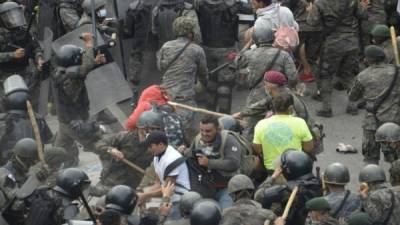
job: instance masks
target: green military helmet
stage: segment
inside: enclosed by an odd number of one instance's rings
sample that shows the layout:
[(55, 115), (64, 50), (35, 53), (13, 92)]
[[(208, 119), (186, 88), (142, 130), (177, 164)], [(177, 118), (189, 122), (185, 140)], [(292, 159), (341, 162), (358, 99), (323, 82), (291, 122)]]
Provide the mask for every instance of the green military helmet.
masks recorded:
[(370, 33), (373, 37), (385, 37), (389, 38), (391, 36), (390, 33), (389, 27), (385, 25), (382, 24), (378, 24), (374, 26)]
[(320, 211), (322, 212), (329, 211), (331, 208), (327, 200), (323, 197), (317, 197), (307, 201), (305, 205), (307, 210), (312, 211)]
[(384, 51), (383, 48), (380, 47), (376, 45), (369, 45), (365, 47), (364, 52), (365, 57), (372, 60), (380, 62), (384, 60), (386, 56)]
[(185, 16), (180, 16), (182, 17), (177, 17), (174, 21), (172, 27), (174, 33), (176, 37), (186, 36), (187, 35), (194, 32), (195, 24), (194, 20), (190, 18)]
[(209, 199), (204, 199), (199, 201), (195, 204), (190, 217), (190, 224), (193, 225), (218, 225), (221, 219), (221, 210), (218, 204), (218, 203), (213, 200)]
[(153, 108), (149, 111), (142, 112), (141, 115), (140, 115), (136, 125), (137, 128), (150, 128), (161, 129), (164, 125), (163, 119), (163, 115), (157, 108), (153, 106)]
[(228, 130), (236, 132), (241, 132), (243, 129), (239, 123), (234, 117), (229, 115), (224, 115), (226, 116), (219, 117), (219, 120), (218, 118), (220, 128), (224, 130)]
[(69, 168), (64, 170), (59, 173), (56, 179), (56, 185), (54, 188), (54, 190), (67, 196), (73, 199), (77, 199), (83, 195), (83, 191), (89, 187), (91, 182), (88, 176), (83, 170), (76, 168)]
[(274, 40), (274, 33), (271, 26), (271, 23), (267, 20), (261, 18), (256, 20), (253, 30), (252, 38), (253, 40), (257, 45), (265, 43), (272, 43)]
[(54, 168), (59, 167), (65, 162), (68, 156), (67, 153), (64, 148), (60, 147), (50, 146), (46, 146), (44, 149), (44, 159), (45, 161), (49, 166)]
[(24, 139), (20, 139), (15, 145), (13, 149), (13, 153), (20, 158), (31, 159), (37, 159), (38, 157), (37, 149), (37, 145), (35, 140), (31, 138), (22, 138)]
[(249, 190), (253, 191), (255, 188), (253, 183), (249, 177), (245, 175), (241, 174), (238, 174), (231, 178), (228, 183), (228, 193), (231, 194), (232, 194), (239, 191), (245, 190)]
[(196, 203), (197, 202), (202, 199), (202, 197), (199, 193), (192, 191), (188, 191), (183, 194), (181, 199), (180, 202), (180, 211), (183, 216), (188, 216), (190, 215), (193, 208)]
[(7, 1), (1, 4), (0, 5), (0, 19), (1, 23), (5, 28), (10, 29), (21, 27), (27, 25), (26, 21), (22, 7), (18, 4), (12, 1)]
[(323, 177), (324, 182), (328, 184), (345, 185), (350, 181), (350, 176), (348, 168), (341, 163), (335, 162), (337, 163), (333, 163), (328, 166), (325, 171)]
[(378, 142), (396, 142), (400, 141), (400, 126), (396, 124), (391, 122), (386, 122), (388, 123), (385, 123), (378, 128), (375, 134), (375, 140)]
[(397, 160), (392, 163), (390, 169), (389, 168), (390, 182), (392, 183), (392, 187), (393, 186), (400, 184), (400, 160)]
[(367, 213), (363, 212), (356, 212), (352, 214), (351, 214), (348, 219), (347, 224), (350, 225), (373, 225), (372, 219), (371, 219)]
[(313, 168), (313, 161), (307, 154), (302, 151), (300, 151), (293, 149), (289, 149), (287, 150), (281, 154), (281, 163), (282, 173), (287, 180), (294, 180), (304, 175), (311, 173)]
[(359, 174), (359, 182), (365, 183), (376, 182), (384, 182), (386, 181), (386, 177), (385, 173), (383, 169), (377, 165), (373, 164), (369, 164), (362, 169)]

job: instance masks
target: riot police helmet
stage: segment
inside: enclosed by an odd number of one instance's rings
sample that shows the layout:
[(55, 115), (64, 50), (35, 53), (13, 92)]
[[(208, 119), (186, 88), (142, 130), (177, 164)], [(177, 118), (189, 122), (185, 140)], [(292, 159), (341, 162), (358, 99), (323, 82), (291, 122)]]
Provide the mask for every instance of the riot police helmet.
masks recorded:
[(20, 139), (15, 145), (13, 149), (13, 152), (18, 158), (23, 159), (37, 159), (38, 155), (37, 154), (37, 145), (35, 140), (31, 138), (22, 138), (24, 139)]
[(59, 173), (56, 179), (56, 185), (54, 188), (54, 190), (59, 192), (67, 196), (72, 199), (77, 199), (82, 196), (84, 190), (88, 188), (89, 187), (91, 182), (90, 181), (88, 175), (82, 170), (78, 168), (69, 168), (64, 170)]
[(136, 125), (139, 128), (149, 128), (160, 129), (162, 128), (164, 124), (163, 121), (163, 117), (162, 112), (160, 112), (157, 108), (153, 107), (152, 110), (143, 112), (140, 115)]
[(300, 151), (293, 149), (289, 149), (287, 150), (281, 154), (281, 163), (282, 173), (287, 180), (294, 180), (304, 175), (311, 173), (313, 168), (313, 161), (307, 154), (302, 151)]
[[(101, 18), (103, 18), (107, 16), (107, 12), (105, 8), (107, 2), (105, 1), (107, 0), (93, 0), (94, 2), (94, 4), (96, 15), (97, 16)], [(81, 6), (83, 6), (82, 7), (86, 13), (87, 14), (90, 16), (91, 14), (92, 6), (91, 2), (93, 1), (91, 0), (84, 0)]]
[(3, 87), (5, 95), (5, 106), (7, 110), (26, 110), (27, 106), (27, 102), (29, 99), (29, 90), (24, 80), (20, 75), (14, 74), (6, 79), (3, 84)]
[(258, 45), (266, 43), (272, 43), (274, 40), (274, 33), (272, 29), (271, 23), (269, 21), (262, 18), (256, 20), (253, 30), (252, 38), (254, 42)]
[(375, 140), (378, 142), (396, 142), (400, 141), (400, 126), (396, 124), (391, 122), (386, 122), (388, 123), (385, 123), (378, 128), (375, 134)]
[(160, 5), (164, 5), (168, 6), (172, 5), (183, 4), (184, 2), (184, 0), (161, 0), (160, 3)]
[(333, 163), (328, 166), (325, 171), (323, 177), (324, 182), (328, 184), (342, 185), (346, 185), (350, 180), (350, 176), (348, 168), (341, 163), (335, 162), (337, 163)]
[(228, 130), (240, 133), (243, 129), (240, 124), (233, 116), (227, 115), (225, 116), (219, 117), (219, 119), (218, 119), (220, 127), (224, 130)]
[(205, 199), (198, 201), (194, 206), (194, 207), (190, 216), (190, 224), (193, 225), (205, 225), (203, 224), (212, 225), (218, 225), (221, 219), (221, 210), (218, 204), (218, 203), (211, 199)]
[(12, 29), (20, 27), (26, 26), (26, 21), (22, 7), (18, 4), (14, 2), (10, 1), (3, 2), (5, 3), (0, 4), (0, 19), (3, 26), (8, 29)]
[(373, 164), (368, 164), (370, 165), (367, 165), (360, 171), (359, 176), (359, 182), (366, 183), (380, 182), (384, 182), (386, 181), (386, 177), (385, 173), (383, 169), (377, 165)]
[(136, 193), (129, 186), (123, 185), (118, 185), (114, 187), (106, 194), (105, 205), (106, 209), (113, 209), (118, 211), (126, 215), (130, 215), (133, 211), (136, 205), (137, 197)]
[(239, 174), (234, 176), (229, 180), (228, 185), (228, 193), (231, 194), (241, 191), (246, 190), (254, 191), (255, 188), (253, 183), (251, 179), (247, 176), (242, 174)]
[(58, 66), (65, 67), (80, 65), (82, 59), (83, 49), (75, 45), (68, 44), (61, 46), (61, 47), (55, 54), (55, 61)]
[(190, 215), (196, 202), (197, 202), (202, 199), (201, 195), (199, 193), (192, 191), (188, 191), (183, 194), (181, 199), (180, 202), (180, 211), (183, 216)]

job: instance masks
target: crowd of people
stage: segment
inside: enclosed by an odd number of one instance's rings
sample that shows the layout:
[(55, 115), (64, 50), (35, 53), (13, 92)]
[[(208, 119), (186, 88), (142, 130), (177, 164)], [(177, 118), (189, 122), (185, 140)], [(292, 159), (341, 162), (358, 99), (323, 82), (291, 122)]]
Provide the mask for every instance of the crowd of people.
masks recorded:
[[(74, 224), (129, 225), (176, 224), (203, 225), (397, 225), (400, 221), (400, 81), (398, 77), (400, 62), (396, 33), (400, 27), (400, 3), (393, 0), (295, 0), (287, 1), (257, 0), (132, 0), (122, 14), (117, 4), (128, 5), (123, 1), (90, 0), (26, 1), (0, 0), (0, 94), (0, 225), (51, 225)], [(324, 118), (334, 116), (332, 103), (333, 89), (346, 90), (348, 98), (346, 113), (353, 116), (365, 109), (363, 124), (362, 153), (365, 165), (359, 173), (359, 191), (347, 190), (351, 175), (346, 164), (331, 161), (322, 172), (314, 163), (324, 149)], [(103, 96), (108, 84), (104, 83), (89, 96), (88, 77), (103, 75), (101, 71), (109, 71), (125, 75), (123, 82), (132, 89), (132, 109), (122, 131), (105, 132), (104, 126), (119, 121), (105, 106), (91, 116), (91, 103), (96, 95)], [(92, 183), (87, 173), (78, 167), (82, 150), (96, 154), (102, 167), (98, 183)], [(147, 50), (156, 54), (155, 63), (161, 83), (143, 87), (147, 77), (143, 76), (144, 54)], [(316, 88), (311, 97), (322, 104), (313, 117), (302, 95), (301, 87), (315, 81)], [(233, 104), (232, 94), (235, 86), (249, 89), (245, 105), (239, 112), (232, 112)], [(43, 110), (43, 101), (55, 109), (58, 129), (54, 136), (46, 121), (46, 116), (35, 112)], [(379, 166), (381, 152), (391, 168), (387, 172)], [(123, 42), (132, 47), (126, 63)], [(123, 65), (116, 70), (100, 70), (115, 63)], [(239, 17), (243, 14), (255, 17), (247, 22)], [(345, 146), (344, 151), (352, 151)]]

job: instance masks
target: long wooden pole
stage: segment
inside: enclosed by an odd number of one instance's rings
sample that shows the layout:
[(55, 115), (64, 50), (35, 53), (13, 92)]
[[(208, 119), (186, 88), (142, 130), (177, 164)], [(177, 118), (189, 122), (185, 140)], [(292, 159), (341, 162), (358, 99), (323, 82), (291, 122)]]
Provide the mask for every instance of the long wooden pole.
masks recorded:
[(390, 28), (390, 32), (391, 36), (392, 44), (394, 52), (396, 64), (398, 67), (400, 64), (399, 53), (398, 51), (397, 38), (396, 34), (395, 29), (392, 25)]
[(29, 117), (33, 130), (36, 141), (38, 155), (39, 159), (43, 164), (44, 165), (46, 165), (46, 163), (44, 159), (44, 155), (43, 146), (40, 134), (39, 128), (37, 124), (36, 118), (31, 104), (28, 99), (28, 101), (26, 103)]
[(296, 186), (293, 190), (285, 207), (285, 208), (284, 212), (282, 216), (283, 219), (286, 220), (289, 214), (290, 209), (294, 201), (298, 191), (298, 187)]

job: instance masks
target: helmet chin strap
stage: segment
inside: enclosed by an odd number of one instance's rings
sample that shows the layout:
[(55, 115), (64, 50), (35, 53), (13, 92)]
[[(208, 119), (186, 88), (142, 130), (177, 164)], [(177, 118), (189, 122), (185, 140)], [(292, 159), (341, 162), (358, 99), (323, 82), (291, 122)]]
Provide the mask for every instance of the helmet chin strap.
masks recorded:
[(18, 163), (22, 168), (24, 171), (29, 171), (29, 166), (25, 165), (27, 164), (22, 161), (24, 160), (22, 160), (17, 156), (15, 156), (15, 158)]

